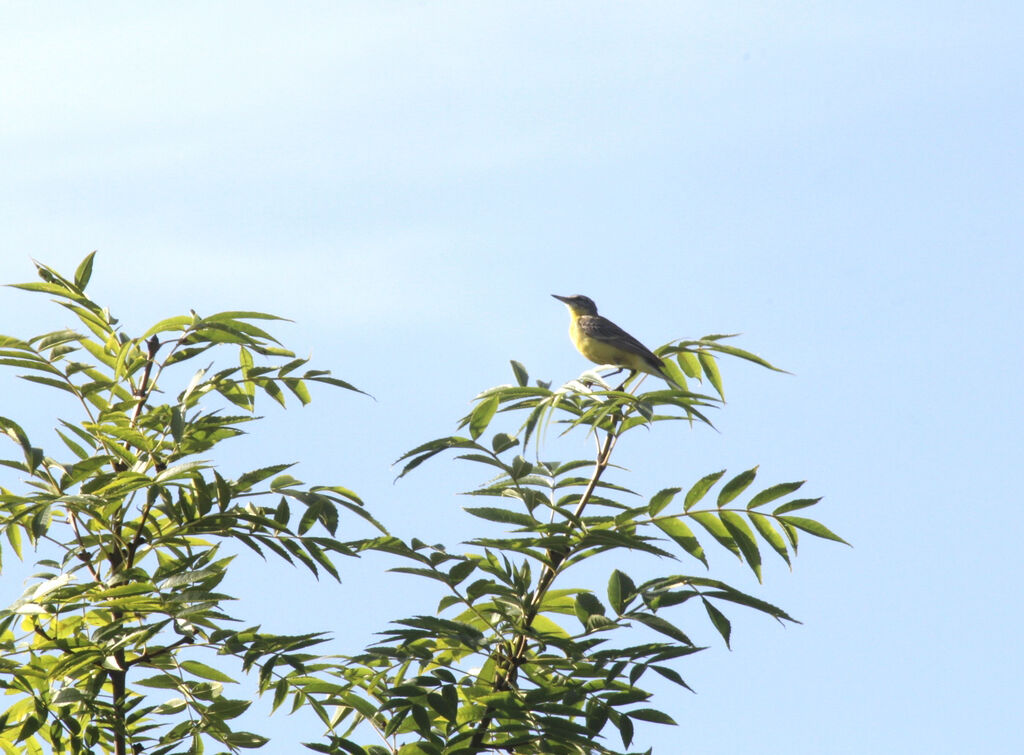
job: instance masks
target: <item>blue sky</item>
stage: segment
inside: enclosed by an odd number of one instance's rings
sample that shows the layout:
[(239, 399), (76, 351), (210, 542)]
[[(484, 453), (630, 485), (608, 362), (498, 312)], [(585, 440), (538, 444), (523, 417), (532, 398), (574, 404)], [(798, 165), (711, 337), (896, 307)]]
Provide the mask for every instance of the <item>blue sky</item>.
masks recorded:
[[(566, 312), (549, 294), (586, 293), (608, 315), (650, 345), (713, 332), (743, 332), (740, 343), (794, 373), (780, 376), (739, 364), (723, 365), (728, 404), (716, 421), (721, 433), (662, 429), (627, 451), (633, 483), (649, 494), (725, 467), (737, 472), (759, 463), (764, 483), (807, 478), (810, 493), (827, 496), (817, 515), (856, 547), (807, 542), (791, 573), (770, 563), (762, 589), (720, 553), (711, 566), (805, 622), (789, 628), (734, 612), (733, 652), (716, 645), (681, 669), (698, 694), (660, 700), (682, 726), (642, 729), (637, 742), (661, 753), (1016, 752), (1022, 737), (1019, 562), (1022, 353), (1024, 60), (1019, 53), (1024, 14), (1016, 3), (451, 3), (8, 4), (0, 12), (0, 281), (30, 280), (32, 257), (66, 270), (98, 248), (92, 292), (138, 332), (165, 315), (242, 308), (270, 311), (296, 320), (279, 331), (286, 343), (375, 395), (378, 401), (320, 390), (312, 407), (283, 414), (268, 406), (265, 434), (243, 440), (220, 460), (226, 469), (297, 459), (302, 480), (352, 486), (398, 533), (454, 544), (474, 530), (455, 493), (483, 480), (444, 460), (392, 486), (391, 461), (424, 440), (450, 433), (477, 391), (509, 380), (508, 359), (518, 359), (537, 377), (563, 383), (588, 367), (568, 343)], [(381, 575), (383, 560), (344, 563), (341, 586), (252, 565), (238, 612), (271, 628), (334, 630), (339, 651), (356, 650), (390, 619), (429, 609), (437, 599), (408, 577)], [(0, 293), (0, 332), (23, 336), (66, 324), (57, 309), (9, 289)], [(5, 410), (42, 438), (54, 422), (46, 395), (4, 377)], [(700, 642), (715, 642), (707, 622), (695, 615), (689, 627)], [(288, 743), (288, 718), (258, 723)], [(20, 583), (5, 573), (4, 602), (20, 593)]]

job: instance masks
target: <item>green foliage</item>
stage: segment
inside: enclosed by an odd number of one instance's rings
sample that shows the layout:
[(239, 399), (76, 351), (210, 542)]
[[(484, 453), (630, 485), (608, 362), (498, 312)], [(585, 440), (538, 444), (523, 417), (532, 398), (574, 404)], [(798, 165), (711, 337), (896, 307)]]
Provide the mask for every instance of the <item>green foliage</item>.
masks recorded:
[[(10, 704), (0, 715), (0, 748), (5, 752), (200, 754), (211, 741), (222, 751), (259, 748), (266, 738), (231, 726), (252, 702), (225, 694), (242, 674), (250, 674), (276, 710), (308, 708), (321, 720), (326, 734), (306, 747), (330, 755), (431, 755), (494, 752), (546, 755), (616, 755), (630, 750), (638, 723), (675, 724), (669, 713), (655, 705), (644, 676), (690, 689), (679, 668), (682, 659), (705, 649), (689, 637), (704, 628), (731, 643), (730, 611), (742, 606), (785, 623), (796, 621), (782, 609), (707, 574), (717, 555), (732, 554), (761, 581), (764, 551), (792, 564), (801, 533), (844, 542), (805, 512), (821, 499), (795, 497), (803, 482), (777, 483), (758, 489), (758, 467), (728, 475), (724, 469), (642, 497), (614, 479), (616, 444), (633, 430), (710, 425), (707, 414), (725, 401), (719, 357), (732, 356), (775, 370), (771, 364), (715, 335), (659, 348), (674, 386), (642, 392), (636, 374), (613, 388), (599, 368), (559, 388), (530, 379), (525, 366), (512, 362), (515, 383), (483, 392), (454, 435), (424, 443), (401, 457), (400, 478), (446, 450), (481, 468), (487, 482), (468, 493), (479, 503), (464, 510), (481, 523), (480, 533), (455, 554), (444, 545), (393, 537), (369, 515), (358, 495), (341, 486), (306, 486), (279, 464), (227, 476), (204, 456), (252, 422), (257, 394), (309, 403), (312, 382), (357, 390), (286, 350), (264, 327), (279, 318), (253, 311), (170, 317), (135, 337), (85, 294), (94, 263), (90, 254), (69, 279), (38, 263), (39, 281), (15, 287), (49, 295), (81, 321), (82, 331), (63, 330), (23, 340), (0, 335), (0, 365), (18, 370), (22, 378), (73, 398), (78, 415), (59, 420), (57, 453), (35, 445), (15, 419), (0, 418), (15, 453), (0, 461), (21, 477), (24, 491), (0, 490), (0, 523), (8, 552), (21, 559), (26, 544), (44, 555), (23, 596), (0, 614), (0, 683)], [(338, 579), (336, 558), (374, 549), (399, 564), (391, 570), (429, 581), (440, 593), (436, 613), (396, 619), (372, 647), (354, 656), (321, 656), (322, 633), (277, 636), (235, 621), (220, 586), (232, 563), (231, 544)], [(594, 457), (556, 461), (544, 450), (551, 428), (595, 439)], [(372, 540), (339, 541), (342, 515), (357, 516), (383, 533)], [(231, 365), (214, 367), (226, 350)], [(182, 369), (198, 357), (206, 367)], [(706, 382), (707, 393), (688, 390)]]
[[(353, 554), (353, 547), (336, 540), (340, 514), (347, 512), (373, 522), (355, 493), (338, 486), (308, 486), (284, 473), (290, 463), (252, 470), (229, 480), (200, 455), (244, 431), (260, 391), (284, 406), (289, 393), (305, 405), (310, 382), (356, 389), (324, 371), (311, 369), (258, 324), (280, 318), (255, 312), (224, 312), (204, 317), (195, 313), (163, 320), (138, 337), (125, 332), (114, 317), (86, 295), (94, 258), (90, 253), (70, 279), (37, 262), (40, 281), (14, 287), (49, 294), (84, 326), (23, 339), (0, 335), (0, 364), (18, 370), (23, 379), (72, 396), (79, 416), (58, 420), (61, 448), (50, 452), (35, 444), (15, 420), (0, 416), (0, 428), (13, 443), (14, 457), (0, 460), (22, 478), (24, 492), (0, 489), (0, 525), (10, 553), (22, 558), (25, 544), (46, 555), (21, 598), (0, 614), (0, 684), (11, 703), (0, 715), (0, 747), (6, 752), (147, 752), (156, 755), (201, 751), (207, 739), (232, 752), (260, 746), (266, 738), (231, 727), (252, 701), (230, 698), (224, 691), (235, 679), (203, 661), (217, 654), (234, 657), (237, 670), (255, 675), (260, 692), (273, 691), (275, 707), (289, 697), (303, 705), (310, 682), (310, 648), (322, 642), (322, 635), (279, 636), (239, 626), (224, 608), (231, 597), (218, 590), (232, 559), (219, 553), (222, 543), (239, 543), (257, 552), (337, 578), (336, 556)], [(236, 364), (215, 370), (213, 360), (234, 351)], [(207, 366), (184, 373), (186, 363), (201, 357)]]
[[(624, 569), (640, 569), (643, 556), (653, 556), (655, 565), (674, 562), (709, 564), (707, 545), (694, 532), (703, 532), (761, 577), (764, 545), (789, 564), (798, 547), (798, 531), (843, 542), (820, 523), (789, 513), (815, 505), (819, 499), (790, 499), (803, 482), (777, 483), (747, 496), (758, 475), (757, 466), (728, 478), (724, 470), (706, 475), (689, 486), (664, 489), (637, 505), (634, 492), (606, 478), (615, 446), (628, 432), (674, 420), (707, 425), (706, 409), (720, 405), (724, 395), (717, 357), (735, 356), (776, 370), (762, 358), (721, 342), (729, 337), (716, 335), (659, 349), (678, 385), (706, 378), (717, 396), (674, 389), (634, 393), (635, 375), (614, 389), (594, 370), (558, 389), (540, 381), (531, 386), (525, 367), (513, 361), (515, 384), (484, 391), (461, 424), (469, 434), (443, 437), (416, 447), (402, 457), (400, 478), (443, 451), (457, 450), (457, 458), (481, 466), (489, 481), (468, 494), (488, 500), (486, 505), (465, 507), (470, 515), (502, 527), (504, 534), (473, 538), (464, 554), (450, 553), (444, 546), (382, 538), (371, 546), (407, 560), (393, 570), (431, 580), (443, 590), (435, 615), (398, 620), (378, 644), (338, 668), (339, 681), (352, 685), (336, 697), (335, 732), (329, 742), (307, 745), (322, 753), (619, 753), (632, 745), (636, 722), (674, 724), (668, 713), (653, 706), (641, 680), (650, 673), (689, 690), (676, 666), (679, 659), (702, 650), (680, 625), (680, 606), (697, 602), (726, 645), (731, 641), (730, 604), (755, 610), (782, 622), (796, 621), (783, 610), (717, 579), (676, 570), (637, 582)], [(596, 438), (594, 459), (546, 460), (538, 439), (550, 424)], [(604, 584), (571, 577), (569, 570), (585, 561), (610, 567)], [(386, 746), (356, 742), (367, 723)], [(485, 436), (498, 417), (506, 421), (488, 440)]]

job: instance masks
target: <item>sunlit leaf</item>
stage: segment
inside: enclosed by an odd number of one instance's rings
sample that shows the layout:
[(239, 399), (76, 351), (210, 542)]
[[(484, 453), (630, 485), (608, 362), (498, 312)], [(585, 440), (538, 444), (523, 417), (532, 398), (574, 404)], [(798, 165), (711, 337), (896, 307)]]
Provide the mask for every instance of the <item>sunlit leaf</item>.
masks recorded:
[(741, 551), (746, 562), (754, 572), (759, 582), (762, 581), (761, 568), (761, 556), (754, 536), (748, 525), (740, 515), (731, 511), (722, 511), (720, 515), (721, 520), (728, 530), (734, 541)]
[(495, 394), (481, 401), (472, 411), (469, 418), (469, 428), (471, 437), (475, 440), (482, 434), (494, 416), (499, 403), (499, 396)]
[(805, 483), (802, 481), (796, 482), (780, 483), (765, 489), (756, 494), (747, 505), (747, 509), (753, 509), (791, 493), (800, 488)]
[(648, 514), (653, 517), (656, 516), (673, 500), (674, 496), (680, 492), (682, 488), (667, 488), (660, 491), (652, 497), (648, 506)]
[(693, 512), (688, 515), (699, 523), (705, 529), (722, 545), (738, 556), (741, 556), (741, 551), (733, 539), (728, 530), (716, 514), (711, 512)]
[(763, 515), (751, 512), (750, 519), (755, 528), (764, 540), (785, 560), (787, 564), (790, 564), (789, 555), (784, 538), (772, 527), (770, 518)]
[(704, 550), (690, 528), (680, 519), (674, 517), (664, 517), (653, 520), (655, 524), (689, 554), (701, 561), (706, 567), (708, 564)]
[(84, 290), (87, 286), (91, 278), (93, 266), (93, 262), (96, 252), (96, 250), (88, 254), (79, 265), (75, 272), (74, 283), (79, 290)]
[(801, 517), (791, 516), (782, 516), (778, 519), (787, 524), (821, 538), (827, 539), (849, 545), (849, 543), (817, 521)]
[(689, 511), (695, 504), (699, 502), (713, 485), (724, 475), (726, 470), (721, 471), (707, 475), (699, 480), (691, 488), (687, 493), (684, 500), (684, 511)]
[(724, 392), (722, 386), (721, 376), (718, 367), (717, 362), (711, 354), (705, 351), (698, 352), (698, 359), (703, 370), (709, 381), (724, 401)]
[(739, 474), (726, 483), (719, 493), (717, 501), (718, 507), (722, 507), (733, 500), (749, 486), (755, 478), (758, 469), (755, 465), (755, 467)]

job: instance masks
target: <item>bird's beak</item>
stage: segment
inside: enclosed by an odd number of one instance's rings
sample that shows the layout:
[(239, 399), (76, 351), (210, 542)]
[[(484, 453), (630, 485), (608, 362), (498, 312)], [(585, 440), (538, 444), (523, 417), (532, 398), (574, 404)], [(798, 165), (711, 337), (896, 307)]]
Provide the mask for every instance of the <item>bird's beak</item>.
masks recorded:
[(568, 300), (572, 297), (568, 297), (552, 294), (553, 298), (555, 298), (563, 302), (564, 303), (568, 303)]

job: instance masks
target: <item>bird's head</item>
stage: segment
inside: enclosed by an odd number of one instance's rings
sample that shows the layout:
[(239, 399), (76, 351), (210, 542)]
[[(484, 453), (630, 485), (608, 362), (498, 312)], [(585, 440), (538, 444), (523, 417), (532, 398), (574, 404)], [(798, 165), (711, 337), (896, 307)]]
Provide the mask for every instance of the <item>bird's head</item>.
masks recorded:
[(598, 314), (596, 305), (591, 299), (584, 295), (562, 296), (553, 294), (552, 296), (566, 304), (572, 313), (577, 316), (584, 315), (589, 315), (593, 316)]

